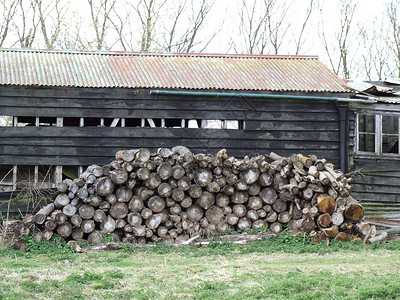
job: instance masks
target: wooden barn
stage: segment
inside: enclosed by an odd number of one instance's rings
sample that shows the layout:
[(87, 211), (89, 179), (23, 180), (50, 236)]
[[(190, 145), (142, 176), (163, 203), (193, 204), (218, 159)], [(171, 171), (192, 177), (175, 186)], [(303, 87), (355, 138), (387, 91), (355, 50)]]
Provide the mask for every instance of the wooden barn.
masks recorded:
[(383, 81), (381, 82), (349, 82), (350, 86), (357, 91), (356, 97), (378, 101), (370, 104), (355, 102), (350, 105), (350, 119), (354, 121), (350, 127), (350, 147), (349, 166), (354, 173), (353, 192), (354, 197), (362, 201), (370, 219), (374, 218), (378, 222), (400, 223), (400, 162), (399, 141), (400, 93), (400, 81)]
[[(376, 145), (399, 134), (398, 130), (382, 135), (370, 128), (370, 114), (385, 106), (385, 113), (396, 106), (367, 96), (357, 97), (356, 93), (314, 56), (294, 56), (142, 53), (28, 50), (2, 49), (0, 53), (0, 161), (0, 190), (18, 189), (28, 182), (41, 187), (50, 187), (65, 177), (73, 177), (89, 164), (108, 164), (116, 151), (121, 149), (145, 147), (155, 150), (160, 147), (186, 146), (195, 152), (215, 153), (225, 147), (229, 155), (240, 157), (273, 151), (286, 156), (292, 153), (313, 154), (325, 158), (345, 171), (356, 170), (359, 166), (373, 165), (386, 171), (386, 164), (399, 159), (399, 153), (382, 154), (385, 148)], [(372, 134), (376, 139), (372, 162), (367, 152)], [(379, 111), (374, 130), (385, 128)], [(390, 201), (399, 201), (399, 194), (391, 194)], [(398, 125), (398, 117), (394, 117), (393, 122)], [(364, 188), (360, 180), (358, 187)]]

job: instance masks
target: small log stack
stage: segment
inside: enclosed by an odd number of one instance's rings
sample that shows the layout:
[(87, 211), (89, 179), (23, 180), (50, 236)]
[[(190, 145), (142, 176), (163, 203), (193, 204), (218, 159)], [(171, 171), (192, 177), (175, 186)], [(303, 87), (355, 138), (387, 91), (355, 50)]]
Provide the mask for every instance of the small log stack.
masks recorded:
[(41, 209), (34, 215), (34, 221), (41, 232), (40, 239), (50, 239), (55, 232), (67, 240), (86, 240), (99, 243), (105, 233), (114, 235), (115, 239), (123, 242), (140, 243), (160, 241), (180, 243), (196, 235), (222, 234), (232, 228), (238, 232), (251, 228), (265, 227), (275, 234), (281, 232), (286, 224), (295, 231), (310, 233), (315, 242), (333, 239), (344, 241), (370, 239), (376, 235), (376, 228), (363, 220), (364, 212), (362, 207), (351, 195), (350, 179), (331, 164), (313, 155), (309, 157), (296, 153), (288, 157), (282, 157), (275, 153), (264, 156), (246, 157), (240, 160), (227, 155), (224, 148), (214, 156), (206, 154), (194, 154), (186, 147), (178, 146), (171, 149), (162, 147), (152, 154), (147, 148), (117, 151), (115, 160), (104, 166), (91, 165), (75, 180), (66, 179), (58, 187), (58, 194), (54, 201)]

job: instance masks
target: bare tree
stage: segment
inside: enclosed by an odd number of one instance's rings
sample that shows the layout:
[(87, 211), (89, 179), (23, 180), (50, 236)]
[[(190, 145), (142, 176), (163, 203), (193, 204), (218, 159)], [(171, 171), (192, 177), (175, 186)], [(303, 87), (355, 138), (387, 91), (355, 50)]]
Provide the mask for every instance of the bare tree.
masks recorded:
[(309, 6), (307, 8), (305, 15), (305, 17), (301, 25), (300, 30), (300, 31), (297, 37), (295, 36), (294, 35), (295, 51), (296, 56), (300, 53), (303, 46), (306, 40), (305, 40), (304, 36), (305, 30), (310, 20), (310, 18), (315, 7), (315, 0), (310, 0)]
[(289, 28), (289, 24), (285, 23), (287, 13), (289, 9), (289, 6), (285, 6), (287, 2), (278, 1), (274, 0), (264, 0), (267, 16), (268, 35), (274, 54), (278, 54), (282, 44), (285, 38), (285, 36)]
[(155, 0), (140, 0), (137, 5), (134, 5), (133, 7), (137, 14), (139, 18), (141, 25), (141, 38), (140, 51), (144, 51), (146, 52), (150, 50), (155, 39), (155, 27), (158, 21), (160, 16), (159, 14), (166, 2), (166, 0), (159, 1)]
[(274, 0), (257, 0), (249, 1), (243, 0), (240, 2), (239, 19), (240, 20), (239, 29), (241, 38), (244, 45), (244, 51), (251, 54), (256, 53), (265, 53), (266, 51), (278, 54), (284, 40), (289, 27), (286, 17), (290, 6), (285, 2)]
[[(66, 5), (62, 6), (61, 0), (56, 0), (49, 3), (45, 3), (44, 0), (36, 0), (37, 4), (40, 24), (41, 31), (43, 36), (44, 42), (47, 49), (54, 49), (56, 44), (58, 41), (62, 28), (63, 24), (63, 20), (68, 6)], [(47, 22), (50, 18), (51, 20), (50, 24)]]
[(16, 13), (20, 0), (14, 0), (10, 1), (2, 0), (2, 20), (0, 26), (0, 47), (2, 47), (5, 41), (5, 40), (9, 33), (10, 29), (12, 23), (11, 22), (13, 19)]
[[(356, 10), (357, 4), (354, 3), (353, 0), (340, 0), (340, 19), (339, 30), (334, 31), (334, 36), (333, 45), (328, 39), (325, 30), (322, 14), (322, 7), (321, 10), (321, 24), (320, 37), (329, 60), (331, 66), (334, 72), (337, 74), (341, 73), (344, 78), (350, 78), (351, 73), (350, 66), (350, 59), (349, 55), (351, 40), (352, 40), (350, 36), (353, 20), (354, 14)], [(337, 52), (338, 57), (334, 57)]]
[(388, 38), (387, 33), (384, 29), (385, 24), (378, 24), (377, 18), (372, 22), (368, 24), (371, 26), (360, 26), (359, 33), (360, 40), (362, 43), (362, 50), (359, 55), (362, 70), (365, 74), (365, 78), (368, 80), (374, 80), (372, 79), (383, 80), (387, 76), (390, 69), (389, 66), (389, 60), (390, 48), (387, 42)]
[(391, 0), (387, 5), (387, 15), (389, 19), (391, 26), (391, 41), (390, 45), (395, 57), (394, 62), (395, 60), (397, 77), (400, 78), (400, 23), (399, 8), (400, 10), (399, 0)]
[(17, 14), (13, 20), (13, 26), (17, 35), (18, 39), (16, 43), (22, 48), (31, 48), (36, 37), (37, 29), (39, 25), (38, 10), (38, 6), (36, 0), (20, 0), (18, 3), (18, 7)]
[(253, 1), (249, 6), (249, 2), (244, 0), (240, 2), (241, 6), (241, 10), (239, 11), (240, 23), (239, 28), (241, 36), (244, 41), (245, 48), (245, 52), (250, 54), (257, 53), (263, 54), (268, 41), (265, 35), (266, 33), (265, 31), (266, 27), (267, 15), (266, 11), (258, 15), (259, 10), (260, 1)]
[(176, 41), (176, 37), (179, 27), (178, 28), (179, 22), (184, 14), (186, 6), (187, 6), (187, 0), (180, 0), (177, 5), (175, 10), (172, 12), (171, 16), (171, 20), (172, 20), (170, 28), (166, 28), (164, 25), (165, 31), (163, 35), (163, 47), (165, 51), (171, 52), (176, 51), (178, 46), (183, 44), (181, 40)]
[(97, 1), (91, 0), (87, 0), (90, 8), (91, 21), (95, 32), (95, 39), (94, 43), (97, 50), (101, 50), (107, 48), (106, 42), (106, 38), (107, 32), (109, 28), (108, 23), (110, 22), (111, 14), (115, 5), (117, 0), (103, 0)]
[[(172, 15), (173, 23), (164, 21), (164, 23), (172, 23), (165, 26), (164, 41), (161, 45), (161, 48), (167, 51), (180, 52), (191, 52), (195, 50), (198, 52), (203, 52), (206, 48), (219, 32), (222, 27), (223, 22), (218, 26), (211, 30), (207, 37), (201, 36), (207, 28), (206, 25), (215, 2), (215, 0), (206, 0), (196, 1), (192, 0), (189, 4), (186, 0), (179, 2)], [(183, 30), (179, 30), (182, 28), (186, 28)], [(186, 16), (186, 21), (184, 18)]]

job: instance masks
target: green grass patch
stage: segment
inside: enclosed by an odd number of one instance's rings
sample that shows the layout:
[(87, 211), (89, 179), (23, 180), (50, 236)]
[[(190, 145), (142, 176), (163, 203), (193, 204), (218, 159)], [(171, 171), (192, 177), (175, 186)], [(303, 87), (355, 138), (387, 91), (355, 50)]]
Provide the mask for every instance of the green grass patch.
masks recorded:
[(399, 241), (371, 245), (349, 242), (345, 243), (333, 241), (330, 245), (313, 243), (306, 237), (300, 236), (294, 237), (287, 231), (275, 237), (252, 242), (244, 246), (238, 246), (226, 241), (220, 243), (217, 239), (211, 242), (208, 247), (172, 247), (161, 243), (152, 248), (136, 249), (129, 245), (123, 245), (120, 252), (75, 253), (61, 241), (57, 239), (42, 244), (34, 242), (28, 238), (26, 243), (31, 243), (29, 252), (24, 253), (11, 250), (4, 246), (0, 246), (0, 299), (35, 299), (39, 298), (52, 299), (155, 299), (166, 298), (213, 299), (394, 299), (400, 295), (400, 271)]

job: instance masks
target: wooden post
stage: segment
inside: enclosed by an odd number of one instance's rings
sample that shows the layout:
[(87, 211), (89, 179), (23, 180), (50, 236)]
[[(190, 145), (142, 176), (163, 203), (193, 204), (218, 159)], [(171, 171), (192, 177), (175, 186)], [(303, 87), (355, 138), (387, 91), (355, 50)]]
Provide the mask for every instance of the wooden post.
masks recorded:
[(84, 127), (84, 117), (83, 119), (81, 116), (80, 121), (79, 127)]
[(34, 187), (37, 188), (38, 186), (38, 166), (36, 166), (38, 165), (34, 166)]
[(13, 187), (13, 191), (15, 191), (17, 186), (17, 172), (18, 170), (17, 165), (14, 165), (13, 168), (13, 181), (12, 179)]
[(13, 127), (17, 127), (18, 123), (18, 117), (17, 116), (13, 116)]
[(55, 183), (56, 185), (62, 183), (62, 166), (56, 166), (55, 169)]
[(121, 118), (121, 127), (125, 127), (125, 118)]

